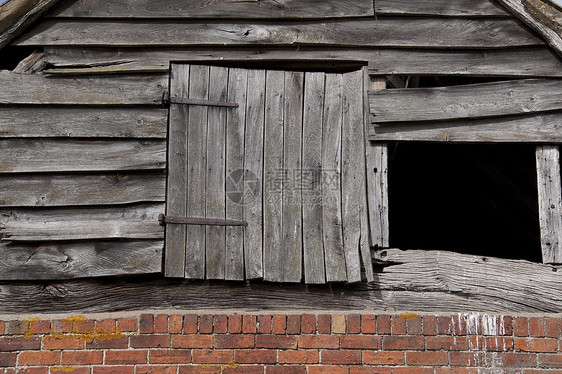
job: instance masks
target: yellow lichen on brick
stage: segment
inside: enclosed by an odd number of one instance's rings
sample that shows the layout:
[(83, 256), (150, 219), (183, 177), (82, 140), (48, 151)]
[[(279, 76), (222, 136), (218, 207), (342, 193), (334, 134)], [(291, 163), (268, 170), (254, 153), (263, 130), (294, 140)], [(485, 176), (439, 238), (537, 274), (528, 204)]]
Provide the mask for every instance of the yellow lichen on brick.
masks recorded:
[(236, 363), (230, 363), (232, 364), (222, 365), (214, 364), (216, 365), (208, 364), (201, 365), (202, 368), (207, 369), (214, 368), (218, 368), (222, 371), (221, 372), (226, 369), (237, 369), (239, 366), (240, 365)]
[(419, 315), (415, 313), (403, 313), (399, 315), (400, 318), (404, 320), (408, 321), (416, 319)]
[(77, 324), (85, 322), (89, 320), (84, 316), (79, 315), (75, 316), (71, 316), (62, 320), (71, 325), (71, 331), (67, 333), (61, 332), (54, 332), (51, 328), (48, 336), (58, 339), (68, 338), (67, 337), (79, 339), (89, 343), (93, 342), (95, 340), (102, 341), (122, 338), (123, 335), (116, 326), (111, 332), (102, 328), (94, 327), (88, 330), (79, 331)]
[(51, 372), (60, 372), (69, 373), (74, 371), (77, 369), (74, 367), (51, 367)]
[(31, 338), (34, 333), (32, 328), (32, 324), (40, 322), (41, 319), (39, 318), (33, 318), (29, 319), (24, 319), (23, 321), (27, 322), (27, 327), (25, 332), (24, 333), (24, 337), (27, 339)]

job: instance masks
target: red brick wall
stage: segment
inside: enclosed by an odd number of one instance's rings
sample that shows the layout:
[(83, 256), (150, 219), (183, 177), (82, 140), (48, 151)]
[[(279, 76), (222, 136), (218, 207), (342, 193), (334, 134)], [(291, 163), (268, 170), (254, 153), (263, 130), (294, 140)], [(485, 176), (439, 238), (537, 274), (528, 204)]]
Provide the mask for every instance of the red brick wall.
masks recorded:
[(64, 373), (84, 374), (183, 373), (350, 373), (413, 374), (562, 373), (561, 334), (561, 317), (515, 317), (478, 314), (436, 315), (428, 314), (288, 314), (131, 314), (117, 318), (73, 316), (61, 319), (34, 318), (0, 321), (0, 374), (28, 373), (33, 374)]

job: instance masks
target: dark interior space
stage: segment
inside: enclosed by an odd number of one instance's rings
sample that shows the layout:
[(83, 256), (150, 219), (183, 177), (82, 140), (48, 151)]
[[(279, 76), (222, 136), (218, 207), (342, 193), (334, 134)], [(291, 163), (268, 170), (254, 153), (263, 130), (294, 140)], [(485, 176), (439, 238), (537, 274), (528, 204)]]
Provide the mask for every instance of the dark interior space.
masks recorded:
[(523, 144), (450, 144), (415, 143), (392, 143), (389, 148), (389, 218), (391, 247), (406, 249), (446, 250), (469, 254), (541, 262), (540, 238), (535, 160), (535, 146)]
[(34, 47), (24, 48), (19, 47), (7, 46), (0, 51), (0, 70), (13, 70), (20, 62), (31, 54), (35, 49)]

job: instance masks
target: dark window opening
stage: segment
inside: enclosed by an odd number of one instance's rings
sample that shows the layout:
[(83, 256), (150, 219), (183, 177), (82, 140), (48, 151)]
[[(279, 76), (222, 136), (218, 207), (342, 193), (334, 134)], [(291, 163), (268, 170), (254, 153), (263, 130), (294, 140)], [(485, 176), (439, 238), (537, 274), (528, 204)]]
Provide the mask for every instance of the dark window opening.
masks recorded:
[(7, 46), (0, 51), (0, 70), (11, 70), (15, 69), (20, 62), (24, 59), (28, 57), (35, 49), (35, 47), (21, 47)]
[(447, 250), (461, 253), (503, 258), (518, 259), (541, 262), (540, 236), (535, 158), (535, 146), (523, 144), (462, 144), (392, 143), (389, 147), (389, 210), (390, 246), (403, 249)]

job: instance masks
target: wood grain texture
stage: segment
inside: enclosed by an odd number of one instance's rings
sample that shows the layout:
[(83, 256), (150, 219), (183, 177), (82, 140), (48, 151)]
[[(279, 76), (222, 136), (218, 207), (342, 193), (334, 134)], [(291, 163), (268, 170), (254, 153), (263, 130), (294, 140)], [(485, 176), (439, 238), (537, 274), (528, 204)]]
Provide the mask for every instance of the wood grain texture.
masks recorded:
[[(342, 200), (343, 248), (345, 254), (347, 273), (347, 282), (352, 283), (361, 281), (361, 271), (360, 252), (369, 251), (368, 240), (368, 227), (362, 227), (361, 223), (362, 215), (367, 214), (365, 170), (365, 141), (364, 96), (363, 84), (364, 78), (362, 70), (350, 73), (344, 74), (342, 83), (343, 87), (342, 94), (342, 119), (343, 123), (342, 136), (342, 166), (341, 182)], [(367, 279), (373, 282), (372, 268)]]
[(540, 34), (557, 53), (562, 57), (562, 36), (560, 35), (554, 30), (543, 23), (533, 16), (520, 0), (498, 0), (498, 2), (509, 10), (513, 14), (532, 29)]
[(28, 139), (6, 139), (0, 140), (0, 173), (37, 172), (105, 171), (144, 170), (164, 170), (166, 166), (166, 144), (164, 140), (92, 140)]
[(439, 88), (398, 89), (377, 91), (369, 94), (370, 98), (370, 105), (373, 123), (415, 121), (446, 120), (468, 118), (476, 118), (507, 115), (515, 115), (562, 109), (562, 80), (555, 80), (530, 79), (504, 82), (455, 86)]
[(0, 14), (0, 49), (4, 48), (8, 44), (31, 26), (35, 21), (55, 4), (59, 0), (12, 0), (10, 3), (4, 2), (2, 6), (2, 11)]
[(562, 63), (553, 51), (546, 47), (497, 50), (428, 50), (406, 49), (356, 49), (332, 47), (325, 49), (300, 46), (296, 48), (254, 46), (250, 48), (241, 47), (236, 49), (223, 47), (204, 48), (198, 47), (188, 49), (172, 48), (167, 49), (157, 48), (148, 50), (144, 49), (45, 47), (45, 60), (54, 67), (47, 71), (52, 74), (98, 74), (136, 72), (167, 72), (171, 60), (198, 61), (262, 61), (279, 62), (288, 66), (322, 66), (340, 64), (344, 61), (369, 65), (371, 75), (451, 75), (523, 77), (562, 77)]
[[(227, 197), (226, 202), (226, 215), (227, 219), (245, 220), (244, 213), (243, 200), (240, 193), (244, 189), (243, 174), (240, 179), (240, 174), (244, 167), (245, 148), (244, 150), (247, 92), (248, 86), (248, 74), (247, 70), (234, 68), (229, 70), (228, 101), (239, 103), (238, 107), (227, 113), (226, 138), (226, 171), (227, 175), (226, 190)], [(226, 260), (225, 279), (230, 280), (244, 280), (244, 240), (245, 232), (243, 227), (226, 227)], [(248, 277), (261, 277), (260, 268), (246, 268)], [(253, 274), (249, 269), (259, 269)]]
[(562, 300), (558, 297), (562, 284), (559, 267), (514, 260), (509, 260), (457, 254), (443, 251), (389, 250), (384, 257), (386, 265), (377, 275), (377, 282), (371, 284), (333, 285), (329, 288), (301, 285), (286, 285), (274, 287), (267, 283), (253, 282), (246, 284), (227, 282), (203, 282), (168, 280), (152, 277), (128, 277), (43, 283), (16, 282), (12, 281), (0, 283), (0, 313), (87, 313), (127, 310), (170, 309), (242, 311), (298, 309), (317, 310), (364, 310), (369, 307), (381, 311), (390, 306), (398, 311), (456, 312), (539, 313), (559, 313), (562, 308)]
[(0, 108), (0, 138), (45, 137), (62, 137), (99, 138), (103, 137), (120, 138), (165, 138), (167, 130), (167, 119), (168, 111), (164, 109), (148, 108), (102, 108), (80, 107), (18, 107), (14, 108), (6, 107)]
[[(266, 183), (264, 150), (265, 142), (264, 135), (266, 128), (267, 105), (272, 103), (266, 104), (267, 78), (265, 70), (247, 70), (247, 87), (245, 107), (246, 116), (245, 121), (244, 146), (244, 167), (243, 184), (241, 188), (245, 192), (243, 204), (243, 215), (248, 223), (244, 235), (244, 258), (246, 279), (254, 279), (266, 276), (265, 270), (264, 247), (265, 236), (264, 221), (264, 196)], [(269, 117), (267, 121), (276, 120)]]
[(236, 21), (226, 23), (215, 21), (202, 23), (175, 21), (137, 21), (133, 22), (113, 21), (74, 21), (46, 20), (13, 43), (18, 46), (89, 46), (105, 47), (134, 46), (138, 47), (215, 45), (219, 46), (268, 45), (286, 46), (293, 45), (363, 46), (374, 47), (456, 48), (505, 48), (544, 45), (543, 40), (520, 25), (516, 20), (479, 20), (454, 18), (450, 19), (420, 18), (401, 22), (389, 19), (381, 20), (362, 19), (347, 21), (303, 22), (299, 23), (291, 22), (247, 23)]
[(30, 75), (14, 74), (7, 71), (0, 71), (0, 84), (3, 88), (0, 92), (0, 104), (42, 104), (89, 105), (161, 105), (163, 92), (167, 89), (167, 75), (151, 75), (128, 77), (93, 77), (71, 78), (67, 77), (49, 78), (42, 75)]
[(303, 253), (302, 230), (302, 198), (300, 186), (300, 176), (297, 171), (301, 171), (302, 159), (303, 113), (304, 81), (304, 72), (287, 72), (285, 74), (285, 92), (284, 115), (285, 119), (283, 139), (284, 168), (289, 175), (288, 181), (283, 190), (283, 227), (282, 248), (284, 252), (283, 275), (287, 282), (302, 282)]
[[(184, 187), (187, 191), (187, 217), (206, 217), (205, 207), (206, 203), (206, 175), (208, 106), (190, 106), (188, 110), (187, 125), (187, 183)], [(187, 225), (187, 232), (185, 275), (186, 279), (205, 279), (206, 239), (205, 235), (206, 227), (201, 225)], [(188, 98), (208, 100), (209, 96), (209, 67), (201, 65), (190, 65)]]
[(388, 147), (386, 144), (374, 143), (368, 143), (366, 150), (366, 166), (367, 189), (370, 231), (370, 245), (376, 247), (383, 248), (387, 248), (389, 244), (388, 191)]
[(152, 173), (82, 175), (26, 175), (9, 174), (0, 175), (0, 207), (37, 207), (99, 205), (124, 204), (152, 201), (165, 202), (165, 195), (166, 175), (162, 172)]
[(302, 163), (302, 169), (301, 184), (302, 188), (303, 242), (304, 277), (306, 284), (322, 284), (326, 282), (323, 240), (323, 207), (321, 203), (322, 191), (321, 175), (322, 169), (322, 139), (323, 107), (325, 88), (325, 73), (305, 73), (305, 80), (303, 122)]
[(537, 175), (539, 208), (539, 213), (542, 253), (543, 263), (562, 264), (562, 183), (560, 169), (560, 155), (558, 146), (546, 145), (537, 147), (536, 152)]
[[(207, 145), (206, 186), (205, 190), (206, 196), (206, 217), (213, 218), (226, 218), (225, 166), (226, 162), (226, 128), (227, 108), (209, 107), (208, 112), (207, 135)], [(226, 255), (226, 227), (206, 226), (206, 279), (224, 279)], [(223, 102), (227, 100), (228, 86), (228, 69), (221, 67), (210, 67), (209, 80), (209, 99)]]
[(284, 271), (285, 263), (288, 259), (284, 257), (283, 242), (283, 208), (284, 176), (285, 171), (283, 162), (284, 158), (284, 110), (285, 92), (284, 87), (285, 79), (283, 71), (268, 70), (266, 74), (264, 138), (263, 161), (264, 174), (263, 195), (263, 247), (264, 281), (285, 282)]
[(322, 191), (323, 203), (322, 215), (323, 235), (323, 244), (325, 259), (326, 278), (327, 282), (347, 282), (346, 261), (343, 244), (342, 221), (342, 195), (341, 174), (342, 152), (342, 127), (348, 124), (343, 124), (343, 78), (341, 74), (325, 74), (325, 93), (323, 107), (322, 156), (322, 173), (323, 187)]
[(288, 19), (319, 18), (333, 18), (367, 16), (373, 15), (373, 4), (371, 0), (356, 0), (352, 2), (344, 0), (291, 0), (277, 1), (273, 0), (251, 1), (196, 0), (188, 2), (177, 0), (138, 0), (125, 2), (84, 0), (76, 1), (65, 0), (49, 13), (47, 17), (120, 18), (244, 18), (268, 18)]
[(164, 203), (153, 203), (120, 207), (64, 208), (40, 209), (36, 210), (24, 209), (2, 209), (0, 215), (2, 224), (0, 228), (0, 237), (2, 241), (36, 241), (41, 242), (56, 241), (105, 239), (162, 239), (164, 229), (158, 224), (158, 215), (164, 211)]
[(562, 143), (562, 112), (549, 112), (529, 115), (513, 116), (497, 118), (471, 119), (451, 121), (405, 122), (397, 122), (370, 126), (370, 140), (377, 141), (404, 141), (408, 140), (419, 141), (460, 142), (495, 142)]
[[(168, 178), (167, 185), (167, 197), (166, 214), (173, 216), (186, 216), (187, 208), (186, 202), (187, 198), (187, 130), (188, 106), (175, 104), (171, 104), (169, 111)], [(164, 273), (166, 277), (184, 278), (185, 274), (186, 235), (187, 229), (186, 225), (180, 224), (167, 224), (165, 240)], [(189, 89), (189, 65), (179, 64), (171, 64), (170, 94), (174, 96), (183, 97), (187, 96)]]
[(444, 0), (419, 1), (403, 0), (375, 0), (375, 11), (377, 16), (390, 15), (440, 16), (455, 17), (491, 17), (495, 18), (502, 17), (513, 17), (508, 11), (492, 1), (488, 0), (473, 0), (469, 2)]
[(94, 277), (143, 274), (161, 273), (162, 241), (147, 240), (145, 241), (96, 241), (84, 243), (36, 244), (24, 244), (18, 243), (8, 244), (0, 243), (0, 280), (53, 280)]

